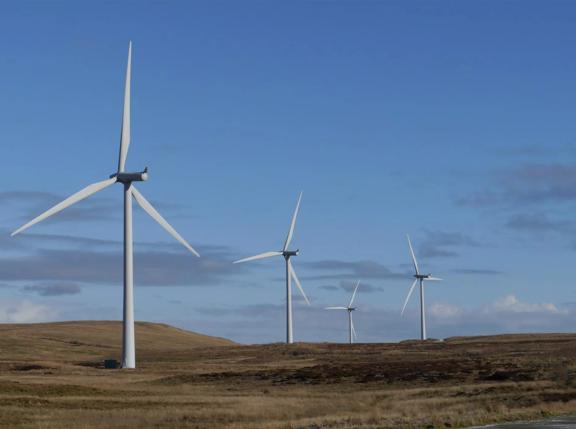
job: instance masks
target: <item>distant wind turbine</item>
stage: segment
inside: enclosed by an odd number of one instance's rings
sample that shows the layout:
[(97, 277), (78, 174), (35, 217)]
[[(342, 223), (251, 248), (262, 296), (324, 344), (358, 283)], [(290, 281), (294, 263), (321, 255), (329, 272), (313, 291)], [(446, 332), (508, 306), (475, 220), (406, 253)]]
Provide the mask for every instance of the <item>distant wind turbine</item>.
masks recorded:
[(301, 192), (292, 218), (288, 234), (282, 251), (272, 251), (245, 258), (234, 262), (235, 263), (240, 263), (277, 256), (284, 256), (286, 267), (286, 341), (289, 345), (293, 343), (292, 303), (291, 282), (292, 278), (308, 305), (311, 305), (304, 291), (291, 263), (290, 258), (299, 254), (299, 249), (292, 251), (288, 250), (293, 234), (302, 196), (302, 192)]
[(414, 275), (415, 279), (409, 291), (403, 306), (401, 313), (403, 315), (404, 311), (409, 300), (417, 283), (419, 283), (420, 291), (421, 334), (421, 339), (426, 341), (427, 337), (426, 330), (425, 307), (424, 284), (425, 281), (439, 281), (443, 279), (430, 276), (432, 274), (422, 274), (420, 273), (416, 258), (413, 250), (409, 236), (407, 235), (408, 244), (415, 271)]
[(124, 105), (118, 167), (117, 172), (111, 175), (109, 179), (92, 184), (74, 194), (14, 231), (11, 235), (15, 235), (35, 224), (90, 196), (116, 183), (121, 183), (124, 187), (124, 288), (123, 311), (123, 345), (122, 368), (136, 368), (135, 358), (134, 309), (133, 298), (133, 249), (132, 226), (132, 196), (139, 205), (172, 236), (195, 255), (200, 256), (156, 210), (134, 186), (133, 182), (148, 180), (147, 167), (141, 172), (125, 172), (125, 166), (130, 140), (130, 105), (131, 61), (132, 45), (130, 41), (129, 45), (124, 97)]
[(352, 312), (356, 310), (356, 307), (352, 307), (360, 282), (358, 281), (355, 287), (350, 301), (347, 307), (326, 307), (326, 310), (348, 310), (349, 330), (349, 343), (352, 344), (354, 343), (354, 339), (358, 337), (357, 336), (353, 323)]

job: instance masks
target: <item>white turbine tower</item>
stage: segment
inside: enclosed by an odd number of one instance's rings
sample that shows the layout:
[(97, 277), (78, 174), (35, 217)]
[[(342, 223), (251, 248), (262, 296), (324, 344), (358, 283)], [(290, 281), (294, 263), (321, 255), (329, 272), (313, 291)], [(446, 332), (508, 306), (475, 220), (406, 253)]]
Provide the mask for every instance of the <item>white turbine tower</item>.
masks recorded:
[(354, 343), (354, 339), (358, 337), (357, 336), (354, 326), (353, 321), (352, 312), (356, 310), (356, 307), (352, 307), (353, 302), (355, 298), (357, 290), (359, 286), (360, 282), (358, 281), (355, 287), (350, 301), (347, 307), (325, 307), (326, 310), (348, 310), (349, 332), (349, 343), (352, 344)]
[(138, 204), (171, 235), (195, 255), (200, 256), (156, 210), (132, 184), (137, 181), (144, 181), (148, 179), (147, 168), (140, 172), (125, 172), (125, 166), (130, 140), (130, 95), (132, 42), (129, 43), (124, 99), (124, 104), (118, 167), (117, 172), (111, 175), (109, 179), (89, 185), (51, 208), (13, 232), (12, 236), (86, 198), (116, 183), (121, 183), (124, 188), (124, 287), (123, 310), (123, 345), (122, 368), (135, 368), (135, 351), (133, 281), (133, 250), (132, 227), (132, 197), (134, 197)]
[(292, 219), (288, 234), (282, 251), (272, 251), (263, 253), (236, 261), (233, 263), (239, 263), (261, 259), (277, 256), (284, 256), (286, 267), (286, 324), (287, 334), (286, 341), (289, 345), (293, 343), (292, 303), (291, 282), (292, 278), (308, 305), (311, 305), (293, 268), (290, 258), (299, 254), (299, 249), (292, 251), (288, 250), (293, 234), (302, 196), (302, 192), (301, 191)]
[(421, 340), (427, 340), (426, 330), (425, 307), (424, 284), (425, 281), (439, 281), (443, 279), (430, 276), (432, 274), (422, 274), (420, 273), (416, 258), (411, 244), (409, 236), (407, 234), (407, 238), (410, 251), (415, 271), (414, 275), (415, 279), (409, 291), (403, 306), (401, 313), (403, 315), (404, 311), (414, 289), (417, 283), (419, 283), (420, 293), (421, 333)]

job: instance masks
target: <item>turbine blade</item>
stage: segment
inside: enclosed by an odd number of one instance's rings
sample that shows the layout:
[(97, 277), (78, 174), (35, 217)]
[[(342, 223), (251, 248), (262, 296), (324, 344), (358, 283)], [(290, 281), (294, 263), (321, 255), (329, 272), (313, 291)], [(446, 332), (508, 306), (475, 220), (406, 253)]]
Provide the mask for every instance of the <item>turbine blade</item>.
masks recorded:
[(329, 310), (347, 310), (347, 307), (327, 307), (324, 309)]
[(418, 281), (418, 279), (416, 279), (413, 283), (409, 291), (404, 303), (401, 313), (402, 316), (404, 312), (404, 311), (414, 289)]
[(80, 201), (113, 184), (116, 182), (116, 178), (114, 177), (109, 179), (99, 182), (90, 185), (77, 192), (51, 208), (11, 233), (11, 237), (23, 231), (33, 225), (47, 218)]
[(418, 276), (420, 274), (416, 258), (412, 247), (409, 235), (407, 235), (407, 238), (411, 255), (415, 270), (415, 272)]
[(234, 264), (239, 263), (241, 263), (249, 261), (262, 259), (271, 257), (276, 256), (280, 256), (284, 253), (276, 251), (270, 251), (272, 252), (267, 252), (253, 256), (241, 259), (233, 262)]
[(360, 282), (359, 280), (356, 285), (351, 299), (349, 303), (348, 307), (351, 307), (355, 298)]
[(429, 278), (425, 278), (424, 280), (433, 281), (442, 281), (443, 279), (435, 277), (427, 277)]
[(305, 300), (308, 305), (310, 305), (310, 302), (307, 297), (294, 270), (290, 260), (288, 260), (288, 264), (290, 273), (293, 279), (301, 293)]
[(119, 155), (118, 172), (123, 172), (125, 167), (128, 150), (130, 143), (130, 104), (131, 82), (131, 67), (132, 45), (131, 40), (129, 43), (128, 56), (125, 85), (124, 100), (123, 114), (121, 134), (121, 138)]
[(302, 196), (303, 193), (301, 192), (298, 199), (297, 205), (293, 214), (290, 227), (285, 243), (283, 250), (284, 251), (286, 251), (291, 242), (295, 226), (296, 220), (299, 210), (299, 208)]
[(130, 189), (132, 194), (138, 203), (142, 208), (146, 212), (157, 222), (174, 238), (190, 251), (192, 253), (198, 257), (200, 256), (198, 252), (193, 248), (190, 245), (157, 211), (144, 197), (136, 188), (132, 185)]

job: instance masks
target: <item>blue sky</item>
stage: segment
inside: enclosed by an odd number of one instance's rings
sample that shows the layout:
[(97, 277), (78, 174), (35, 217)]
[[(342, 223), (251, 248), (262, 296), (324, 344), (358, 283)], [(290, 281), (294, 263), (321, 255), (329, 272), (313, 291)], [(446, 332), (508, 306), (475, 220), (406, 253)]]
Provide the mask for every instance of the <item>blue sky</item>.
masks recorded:
[(284, 332), (283, 269), (281, 260), (242, 266), (231, 265), (232, 260), (282, 246), (299, 190), (305, 191), (293, 243), (302, 253), (293, 263), (313, 304), (308, 308), (298, 301), (295, 307), (295, 338), (310, 341), (345, 341), (346, 316), (322, 311), (323, 306), (345, 304), (355, 279), (362, 281), (358, 297), (357, 329), (361, 341), (395, 341), (418, 336), (417, 303), (412, 301), (403, 319), (398, 315), (410, 282), (410, 261), (404, 234), (411, 233), (423, 269), (446, 279), (428, 288), (429, 332), (432, 337), (503, 332), (570, 331), (576, 320), (576, 298), (572, 276), (576, 246), (574, 214), (576, 199), (576, 55), (576, 5), (567, 1), (456, 2), (400, 1), (108, 2), (21, 2), (0, 4), (0, 139), (3, 143), (0, 232), (0, 321), (30, 321), (121, 318), (121, 191), (115, 186), (13, 239), (8, 233), (62, 198), (114, 172), (117, 161), (127, 43), (133, 41), (132, 143), (126, 166), (130, 169), (150, 168), (150, 180), (138, 188), (204, 256), (197, 261), (135, 207), (136, 318), (166, 323), (243, 342), (282, 341)]

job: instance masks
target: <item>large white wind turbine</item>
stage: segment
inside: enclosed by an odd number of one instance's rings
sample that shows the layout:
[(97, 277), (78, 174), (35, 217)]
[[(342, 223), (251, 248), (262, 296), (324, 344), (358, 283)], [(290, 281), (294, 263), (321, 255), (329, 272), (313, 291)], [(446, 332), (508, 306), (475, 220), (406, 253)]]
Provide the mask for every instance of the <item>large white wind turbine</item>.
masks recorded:
[(424, 282), (427, 281), (439, 281), (443, 279), (430, 276), (432, 274), (422, 274), (420, 273), (416, 258), (411, 244), (409, 236), (407, 235), (408, 244), (415, 271), (414, 275), (415, 279), (409, 291), (404, 303), (401, 313), (403, 315), (404, 311), (414, 289), (417, 283), (419, 283), (420, 293), (421, 333), (421, 340), (427, 340), (426, 330), (425, 309)]
[(355, 287), (350, 301), (347, 307), (326, 307), (326, 310), (348, 310), (349, 330), (349, 343), (352, 344), (357, 336), (353, 323), (352, 312), (356, 310), (356, 307), (352, 307), (353, 302), (355, 298), (357, 290), (359, 286), (360, 282), (358, 281)]
[(124, 97), (124, 105), (118, 167), (117, 172), (111, 175), (109, 179), (92, 184), (74, 194), (14, 231), (11, 235), (15, 235), (35, 224), (92, 195), (116, 183), (121, 183), (124, 187), (124, 288), (123, 311), (123, 345), (122, 368), (135, 368), (135, 344), (133, 294), (133, 250), (132, 227), (132, 196), (139, 205), (171, 235), (195, 255), (200, 256), (156, 210), (134, 186), (133, 182), (148, 180), (147, 167), (141, 172), (125, 172), (125, 166), (130, 140), (130, 103), (131, 59), (132, 45), (130, 41), (129, 45)]
[(288, 234), (282, 251), (272, 251), (245, 258), (234, 262), (234, 263), (238, 263), (278, 256), (284, 256), (286, 267), (286, 309), (287, 337), (286, 342), (290, 344), (293, 343), (292, 305), (291, 280), (292, 278), (308, 305), (311, 305), (293, 268), (290, 258), (299, 254), (299, 249), (292, 251), (288, 250), (293, 234), (302, 196), (302, 192), (301, 192), (292, 218)]

